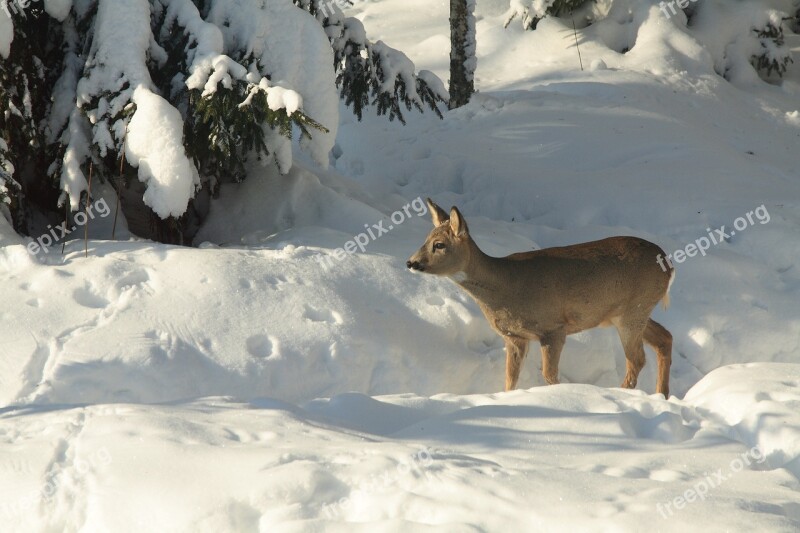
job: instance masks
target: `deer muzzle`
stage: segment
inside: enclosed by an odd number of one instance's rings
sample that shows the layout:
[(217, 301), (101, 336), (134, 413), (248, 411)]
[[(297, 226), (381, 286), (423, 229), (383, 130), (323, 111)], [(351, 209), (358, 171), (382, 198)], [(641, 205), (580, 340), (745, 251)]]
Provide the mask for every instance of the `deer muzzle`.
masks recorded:
[(412, 261), (410, 260), (406, 262), (406, 265), (409, 270), (423, 272), (425, 269), (423, 265), (418, 261)]

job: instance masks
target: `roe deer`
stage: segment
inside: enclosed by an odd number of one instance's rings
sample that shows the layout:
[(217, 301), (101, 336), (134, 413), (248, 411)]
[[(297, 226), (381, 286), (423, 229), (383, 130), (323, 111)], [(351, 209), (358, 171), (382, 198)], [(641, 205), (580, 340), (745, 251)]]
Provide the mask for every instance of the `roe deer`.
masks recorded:
[(530, 340), (538, 340), (541, 346), (543, 377), (548, 384), (558, 383), (559, 358), (567, 336), (590, 328), (613, 325), (617, 329), (626, 357), (626, 373), (621, 387), (635, 388), (640, 371), (645, 363), (644, 341), (656, 351), (658, 363), (657, 392), (669, 398), (669, 373), (671, 362), (672, 334), (649, 316), (660, 300), (667, 309), (669, 302), (668, 292), (675, 275), (671, 266), (665, 271), (656, 261), (665, 254), (659, 246), (637, 237), (614, 237), (586, 243), (513, 254), (503, 258), (491, 257), (482, 252), (470, 236), (466, 222), (455, 206), (448, 214), (428, 198), (434, 226), (423, 245), (406, 263), (409, 270), (450, 277), (475, 299), (493, 329), (504, 338), (506, 353), (506, 391), (515, 389)]

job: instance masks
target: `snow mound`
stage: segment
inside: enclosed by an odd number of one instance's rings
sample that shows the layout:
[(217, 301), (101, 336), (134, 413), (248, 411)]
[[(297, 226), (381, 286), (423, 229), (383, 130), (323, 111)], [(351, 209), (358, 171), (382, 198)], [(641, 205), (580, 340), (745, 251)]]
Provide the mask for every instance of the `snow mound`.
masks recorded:
[(188, 158), (182, 143), (183, 135), (183, 121), (179, 111), (161, 97), (143, 86), (139, 86), (133, 93), (132, 99), (137, 108), (129, 123), (125, 143), (126, 160), (139, 169), (139, 179), (147, 185), (143, 201), (162, 219), (171, 216), (178, 217), (185, 212), (188, 203), (200, 182), (195, 166)]
[[(344, 394), (298, 406), (262, 397), (246, 402), (221, 397), (151, 406), (124, 404), (9, 408), (0, 413), (0, 430), (14, 439), (0, 448), (14, 449), (14, 463), (25, 467), (7, 469), (0, 481), (2, 523), (15, 530), (38, 530), (51, 523), (69, 531), (90, 524), (93, 529), (125, 532), (146, 530), (391, 531), (609, 531), (632, 532), (652, 528), (673, 533), (689, 529), (738, 530), (742, 523), (755, 523), (769, 531), (789, 531), (797, 527), (796, 478), (767, 464), (750, 449), (721, 435), (725, 427), (702, 409), (633, 391), (578, 385), (561, 385), (494, 395), (381, 396), (372, 398), (359, 394)], [(774, 372), (765, 367), (749, 369), (765, 392), (782, 391), (780, 371), (798, 375), (800, 365), (786, 365)], [(738, 404), (747, 411), (758, 405), (743, 400)], [(528, 504), (520, 513), (520, 493)], [(695, 497), (675, 503), (694, 490)], [(797, 403), (797, 393), (783, 398)], [(741, 373), (731, 368), (728, 377)]]
[(730, 426), (729, 433), (731, 437), (751, 447), (757, 447), (766, 458), (767, 465), (772, 468), (786, 468), (800, 480), (800, 392), (800, 364), (753, 363), (727, 366), (712, 371), (686, 394), (685, 401), (694, 406), (708, 418), (717, 418), (723, 425)]

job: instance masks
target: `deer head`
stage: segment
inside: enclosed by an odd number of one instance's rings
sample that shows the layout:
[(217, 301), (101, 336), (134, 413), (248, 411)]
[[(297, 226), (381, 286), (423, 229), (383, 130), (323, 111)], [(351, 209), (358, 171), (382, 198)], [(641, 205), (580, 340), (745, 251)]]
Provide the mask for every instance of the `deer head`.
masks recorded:
[(452, 207), (449, 215), (440, 207), (428, 198), (427, 203), (430, 209), (434, 228), (429, 234), (424, 244), (406, 263), (407, 267), (412, 271), (440, 275), (451, 275), (465, 271), (470, 257), (470, 245), (471, 239), (466, 222), (456, 207)]

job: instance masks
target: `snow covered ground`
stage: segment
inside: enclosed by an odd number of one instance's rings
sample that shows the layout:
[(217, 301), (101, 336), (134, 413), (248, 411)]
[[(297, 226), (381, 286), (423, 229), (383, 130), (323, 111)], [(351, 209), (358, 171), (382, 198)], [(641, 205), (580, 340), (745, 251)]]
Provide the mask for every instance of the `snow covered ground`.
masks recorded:
[[(478, 2), (478, 92), (470, 105), (438, 118), (410, 115), (407, 127), (370, 116), (360, 123), (342, 107), (335, 162), (326, 172), (301, 158), (287, 177), (258, 167), (241, 187), (226, 186), (192, 249), (137, 240), (106, 242), (109, 218), (91, 220), (89, 258), (78, 240), (33, 256), (0, 216), (0, 531), (745, 531), (797, 531), (800, 527), (800, 294), (800, 185), (797, 180), (800, 134), (800, 59), (778, 86), (740, 77), (732, 84), (714, 75), (714, 60), (663, 17), (657, 9), (580, 30), (584, 71), (580, 70), (571, 27), (547, 18), (534, 33), (502, 26), (507, 0)], [(617, 389), (624, 373), (624, 356), (613, 329), (571, 336), (562, 356), (561, 385), (545, 387), (534, 355), (525, 362), (519, 390), (503, 394), (503, 345), (471, 300), (449, 281), (410, 275), (403, 265), (431, 228), (419, 198), (460, 206), (480, 247), (494, 255), (623, 234), (641, 235), (673, 253), (721, 228), (729, 237), (677, 266), (671, 309), (654, 313), (675, 338), (670, 400), (656, 394), (652, 353), (635, 391)], [(372, 35), (406, 52), (417, 64), (447, 78), (447, 1), (384, 0), (358, 3), (352, 9)], [(340, 261), (334, 251), (375, 224), (392, 229)], [(788, 43), (800, 53), (800, 38), (788, 34)]]

